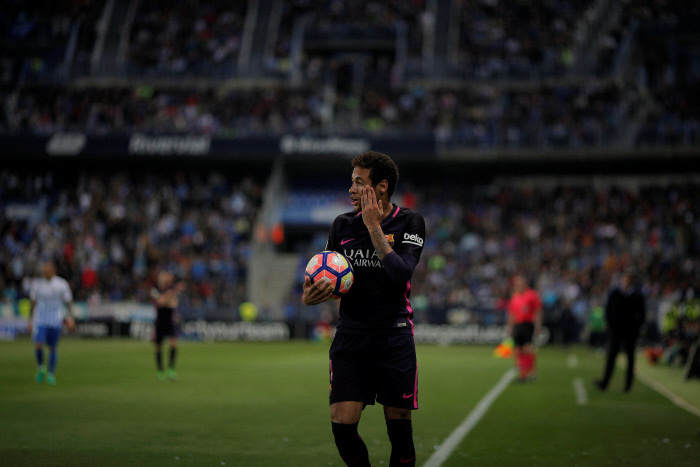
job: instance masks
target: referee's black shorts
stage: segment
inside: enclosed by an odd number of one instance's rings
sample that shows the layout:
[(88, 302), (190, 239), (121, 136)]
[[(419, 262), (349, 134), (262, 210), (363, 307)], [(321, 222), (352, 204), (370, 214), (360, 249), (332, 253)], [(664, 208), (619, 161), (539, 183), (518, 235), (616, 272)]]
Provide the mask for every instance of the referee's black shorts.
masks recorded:
[(335, 336), (329, 352), (329, 364), (330, 380), (329, 403), (348, 401), (359, 401), (367, 405), (374, 405), (375, 401), (385, 406), (418, 410), (417, 364), (414, 338), (412, 334), (360, 335), (340, 333)]
[(163, 340), (167, 337), (177, 337), (177, 328), (175, 324), (172, 319), (158, 319), (155, 321), (155, 325), (153, 341), (157, 344), (161, 344)]
[(533, 339), (534, 329), (534, 324), (530, 322), (522, 322), (514, 325), (513, 331), (513, 341), (515, 346), (521, 347), (528, 343), (532, 343)]

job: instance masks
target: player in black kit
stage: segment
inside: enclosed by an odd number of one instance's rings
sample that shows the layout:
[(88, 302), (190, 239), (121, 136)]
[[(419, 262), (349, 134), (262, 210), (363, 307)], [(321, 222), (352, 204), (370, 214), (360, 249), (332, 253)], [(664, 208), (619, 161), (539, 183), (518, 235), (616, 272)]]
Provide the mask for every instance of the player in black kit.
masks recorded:
[(152, 299), (156, 308), (156, 315), (154, 335), (155, 355), (158, 374), (157, 375), (159, 380), (165, 380), (165, 373), (163, 369), (161, 346), (164, 339), (169, 336), (170, 351), (169, 355), (168, 376), (171, 380), (176, 380), (175, 361), (177, 346), (176, 319), (175, 311), (179, 303), (179, 295), (185, 286), (181, 283), (176, 284), (172, 273), (165, 271), (161, 271), (158, 275), (156, 287), (152, 288), (151, 295)]
[[(338, 216), (332, 226), (326, 249), (340, 252), (348, 257), (354, 268), (354, 283), (351, 289), (340, 301), (340, 315), (335, 337), (329, 351), (330, 393), (329, 399), (333, 434), (339, 452), (346, 465), (369, 466), (368, 451), (357, 429), (364, 407), (378, 402), (383, 405), (388, 434), (392, 447), (390, 466), (415, 466), (416, 459), (412, 433), (411, 411), (418, 408), (417, 365), (413, 333), (412, 310), (409, 300), (412, 274), (420, 258), (425, 236), (425, 224), (422, 215), (389, 202), (399, 179), (398, 167), (388, 156), (370, 150), (353, 159), (352, 184), (349, 191), (354, 211)], [(331, 298), (331, 291), (320, 282), (313, 284), (307, 276), (301, 300), (306, 305), (315, 305)]]

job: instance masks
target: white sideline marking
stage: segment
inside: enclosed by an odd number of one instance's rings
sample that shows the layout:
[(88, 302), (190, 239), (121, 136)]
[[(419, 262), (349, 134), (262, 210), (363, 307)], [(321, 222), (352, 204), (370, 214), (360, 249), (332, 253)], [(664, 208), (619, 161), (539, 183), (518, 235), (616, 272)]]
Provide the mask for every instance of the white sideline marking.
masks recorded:
[(689, 403), (666, 388), (657, 382), (641, 374), (636, 373), (637, 377), (648, 386), (668, 399), (674, 404), (690, 413), (700, 417), (700, 409), (697, 407)]
[(578, 365), (578, 357), (574, 354), (570, 354), (567, 359), (567, 363), (569, 367), (570, 368), (576, 368)]
[(479, 402), (468, 416), (464, 420), (449, 436), (442, 444), (423, 465), (423, 467), (439, 467), (450, 455), (455, 448), (476, 424), (506, 387), (515, 377), (517, 373), (516, 368), (510, 368), (501, 379)]
[(588, 402), (588, 397), (586, 389), (582, 378), (578, 377), (573, 380), (573, 385), (576, 396), (577, 404), (580, 405), (586, 405)]

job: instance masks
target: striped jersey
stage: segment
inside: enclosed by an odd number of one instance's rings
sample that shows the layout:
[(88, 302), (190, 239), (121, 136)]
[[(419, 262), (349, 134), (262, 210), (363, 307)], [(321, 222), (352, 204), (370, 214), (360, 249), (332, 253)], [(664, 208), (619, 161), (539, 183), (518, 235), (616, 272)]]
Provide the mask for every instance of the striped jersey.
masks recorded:
[[(393, 333), (413, 333), (413, 311), (409, 300), (411, 288), (410, 278), (406, 283), (398, 285), (393, 283), (384, 268), (371, 240), (369, 232), (360, 213), (352, 211), (338, 216), (333, 222), (326, 249), (343, 253), (349, 259), (354, 271), (354, 282), (349, 292), (340, 299), (340, 314), (337, 329), (337, 333), (370, 334)], [(392, 213), (382, 221), (381, 228), (393, 250), (400, 255), (411, 254), (419, 261), (422, 252), (425, 236), (425, 222), (421, 215), (409, 209), (393, 205)]]
[(62, 309), (62, 302), (66, 303), (72, 301), (72, 294), (68, 282), (64, 279), (54, 275), (50, 280), (41, 277), (33, 281), (30, 290), (30, 299), (36, 302), (36, 305), (33, 320), (34, 326), (55, 327), (61, 328), (63, 316)]

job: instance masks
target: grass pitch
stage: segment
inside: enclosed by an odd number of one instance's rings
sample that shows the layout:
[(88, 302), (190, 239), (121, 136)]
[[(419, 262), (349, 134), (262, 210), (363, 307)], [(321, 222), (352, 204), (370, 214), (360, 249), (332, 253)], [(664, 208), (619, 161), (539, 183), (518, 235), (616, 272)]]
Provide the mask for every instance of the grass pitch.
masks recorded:
[[(343, 465), (332, 439), (328, 409), (327, 345), (304, 342), (274, 343), (180, 343), (177, 382), (157, 382), (151, 344), (139, 341), (65, 338), (61, 341), (56, 386), (38, 385), (33, 378), (35, 369), (31, 343), (25, 339), (0, 344), (0, 465), (101, 466), (312, 466)], [(601, 465), (696, 466), (700, 457), (700, 418), (681, 409), (638, 380), (631, 394), (622, 393), (622, 371), (618, 371), (607, 394), (596, 391), (591, 381), (602, 373), (603, 358), (583, 348), (563, 349), (547, 346), (539, 351), (539, 380), (532, 384), (510, 384), (443, 465), (526, 465), (597, 466)], [(513, 362), (493, 358), (489, 347), (419, 345), (419, 410), (414, 413), (414, 434), (419, 466), (423, 464), (511, 366)], [(390, 448), (380, 405), (366, 408), (360, 426), (373, 465), (388, 465)], [(700, 381), (681, 382), (681, 371), (650, 367), (639, 357), (639, 370), (700, 408)]]

